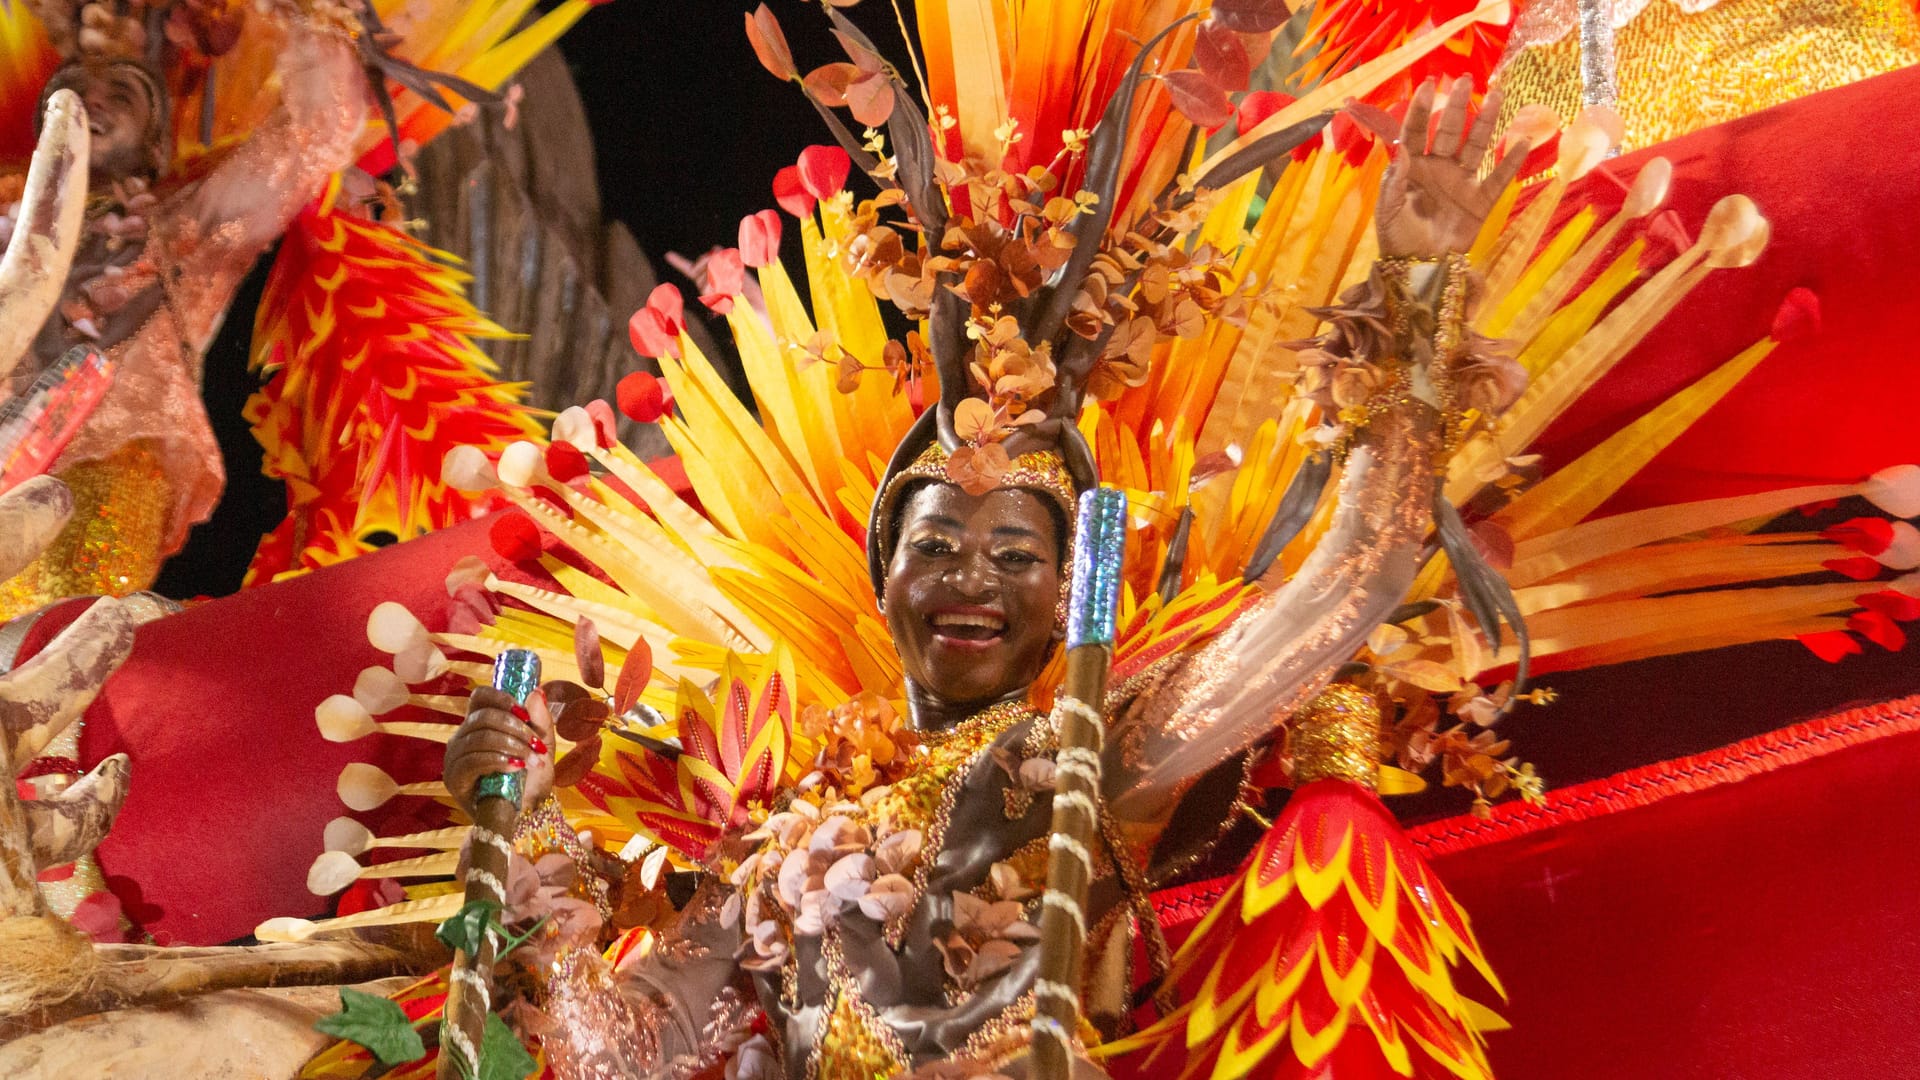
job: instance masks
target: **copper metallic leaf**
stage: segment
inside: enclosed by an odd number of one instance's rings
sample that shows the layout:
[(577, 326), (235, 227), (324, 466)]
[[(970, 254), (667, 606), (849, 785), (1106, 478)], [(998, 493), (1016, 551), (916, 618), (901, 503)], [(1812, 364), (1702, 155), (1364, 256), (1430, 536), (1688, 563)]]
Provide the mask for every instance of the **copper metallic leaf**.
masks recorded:
[(862, 76), (848, 85), (843, 96), (856, 121), (870, 128), (878, 128), (886, 125), (894, 110), (896, 100), (892, 79), (883, 71), (876, 71)]
[(639, 638), (628, 651), (624, 662), (617, 678), (613, 694), (615, 711), (624, 714), (637, 702), (652, 675), (651, 649), (644, 638)]
[(1188, 69), (1167, 74), (1164, 80), (1174, 107), (1197, 126), (1210, 129), (1224, 125), (1233, 115), (1232, 105), (1224, 89), (1199, 70)]
[(611, 715), (611, 709), (605, 702), (596, 698), (582, 697), (571, 702), (555, 716), (555, 731), (560, 737), (572, 742), (580, 742), (594, 735)]
[(590, 773), (598, 760), (602, 737), (597, 733), (577, 744), (554, 765), (554, 787), (570, 787), (578, 783)]
[(1233, 31), (1247, 33), (1262, 33), (1274, 30), (1287, 21), (1291, 14), (1289, 7), (1281, 0), (1214, 0), (1211, 11), (1211, 20)]
[(1237, 33), (1218, 22), (1210, 21), (1199, 26), (1194, 48), (1194, 61), (1199, 70), (1207, 76), (1208, 80), (1230, 93), (1245, 89), (1251, 76), (1252, 66), (1246, 49)]
[(798, 73), (782, 28), (766, 4), (762, 3), (755, 11), (744, 16), (747, 35), (756, 55), (765, 68), (776, 77), (785, 80), (797, 79)]
[(574, 643), (575, 657), (585, 684), (593, 688), (602, 688), (605, 683), (605, 663), (600, 636), (594, 623), (583, 615), (576, 622), (574, 629)]

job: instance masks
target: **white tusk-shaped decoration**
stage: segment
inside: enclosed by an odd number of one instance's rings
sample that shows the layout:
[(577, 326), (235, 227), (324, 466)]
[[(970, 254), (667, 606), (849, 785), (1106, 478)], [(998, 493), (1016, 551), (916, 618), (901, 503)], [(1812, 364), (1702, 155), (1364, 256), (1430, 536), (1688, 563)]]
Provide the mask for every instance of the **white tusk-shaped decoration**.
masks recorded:
[(1861, 487), (1860, 493), (1879, 509), (1897, 518), (1912, 518), (1920, 515), (1920, 464), (1900, 464), (1883, 469), (1873, 474)]
[(1594, 124), (1577, 122), (1561, 135), (1557, 163), (1558, 179), (1569, 183), (1580, 178), (1603, 161), (1613, 145), (1604, 129)]
[(1735, 194), (1721, 198), (1712, 208), (1702, 226), (1696, 246), (1707, 251), (1707, 265), (1724, 268), (1748, 265), (1757, 257), (1770, 235), (1770, 226), (1753, 201), (1745, 195)]
[(376, 864), (362, 867), (351, 855), (341, 851), (328, 851), (319, 856), (310, 867), (306, 886), (315, 896), (328, 896), (339, 892), (361, 879), (416, 877), (434, 877), (452, 874), (457, 867), (459, 856), (458, 851), (446, 851), (408, 859)]
[(1623, 216), (1632, 219), (1643, 217), (1664, 205), (1670, 189), (1673, 170), (1671, 161), (1663, 157), (1656, 157), (1646, 163), (1637, 174), (1620, 211)]
[(470, 445), (461, 445), (448, 452), (443, 461), (442, 481), (448, 486), (461, 492), (476, 493), (491, 490), (499, 485), (499, 478), (492, 463), (478, 447)]
[(429, 782), (400, 784), (378, 767), (366, 763), (354, 762), (342, 769), (337, 785), (337, 794), (344, 804), (355, 811), (364, 812), (378, 808), (397, 795), (444, 797), (449, 794), (444, 782)]
[(445, 655), (428, 640), (419, 643), (395, 655), (393, 663), (395, 672), (405, 683), (416, 684), (431, 682), (448, 672), (450, 664)]
[(381, 838), (353, 818), (342, 816), (329, 821), (324, 834), (325, 847), (330, 851), (342, 851), (355, 857), (375, 848), (400, 849), (429, 849), (448, 850), (462, 848), (472, 829), (468, 825)]
[(42, 324), (58, 304), (81, 238), (87, 202), (90, 143), (86, 112), (80, 98), (70, 90), (57, 90), (49, 97), (40, 136), (28, 170), (18, 221), (0, 259), (0, 377), (12, 375), (30, 348)]
[(349, 742), (374, 733), (378, 730), (378, 726), (365, 706), (353, 697), (335, 693), (323, 700), (315, 709), (315, 717), (318, 728), (326, 739), (333, 742)]
[(416, 900), (411, 900), (322, 922), (293, 918), (276, 918), (263, 923), (255, 929), (255, 937), (264, 942), (304, 941), (316, 934), (339, 932), (376, 926), (426, 922), (441, 922), (458, 912), (465, 902), (463, 893), (454, 892)]
[(310, 867), (306, 882), (309, 892), (317, 896), (329, 896), (339, 892), (355, 882), (361, 874), (362, 869), (353, 856), (340, 851), (327, 851), (317, 858)]
[(1920, 568), (1920, 529), (1904, 521), (1894, 521), (1892, 525), (1892, 539), (1888, 547), (1875, 557), (1880, 564), (1892, 569), (1905, 571)]
[(563, 410), (555, 419), (551, 431), (553, 443), (565, 442), (586, 454), (592, 454), (598, 449), (597, 428), (590, 414), (583, 407), (575, 405)]
[(543, 453), (539, 447), (530, 441), (520, 440), (511, 444), (502, 452), (498, 467), (498, 474), (503, 483), (513, 487), (528, 487), (545, 474)]
[[(448, 742), (456, 730), (455, 726), (442, 723), (414, 721), (380, 722), (373, 719), (364, 705), (352, 697), (336, 694), (323, 700), (315, 711), (316, 724), (324, 737), (333, 742), (349, 742), (377, 733), (416, 738), (443, 743)], [(442, 696), (410, 695), (403, 704), (417, 704), (440, 711), (439, 703), (445, 700)]]
[(367, 635), (369, 642), (386, 654), (396, 655), (430, 641), (427, 629), (404, 605), (389, 601), (377, 605), (369, 615)]
[(289, 917), (279, 917), (265, 921), (256, 927), (254, 935), (259, 941), (271, 943), (299, 942), (307, 940), (320, 928), (319, 924), (304, 919)]
[(406, 704), (411, 692), (407, 682), (387, 667), (371, 666), (362, 671), (355, 680), (352, 696), (370, 715), (382, 715), (400, 708)]

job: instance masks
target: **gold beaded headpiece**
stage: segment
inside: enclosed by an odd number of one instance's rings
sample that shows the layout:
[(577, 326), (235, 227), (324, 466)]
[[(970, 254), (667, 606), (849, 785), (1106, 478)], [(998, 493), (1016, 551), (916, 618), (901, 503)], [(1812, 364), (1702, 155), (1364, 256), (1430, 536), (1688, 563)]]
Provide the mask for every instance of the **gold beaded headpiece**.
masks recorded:
[[(869, 529), (870, 568), (873, 572), (876, 597), (881, 595), (886, 568), (896, 543), (895, 524), (901, 499), (924, 482), (957, 483), (949, 470), (950, 453), (934, 441), (918, 453), (906, 466), (891, 472), (875, 502)], [(1064, 547), (1071, 552), (1071, 533), (1076, 517), (1076, 487), (1063, 455), (1052, 449), (1029, 452), (1014, 459), (994, 483), (993, 488), (1025, 490), (1049, 500), (1060, 509), (1067, 533)]]

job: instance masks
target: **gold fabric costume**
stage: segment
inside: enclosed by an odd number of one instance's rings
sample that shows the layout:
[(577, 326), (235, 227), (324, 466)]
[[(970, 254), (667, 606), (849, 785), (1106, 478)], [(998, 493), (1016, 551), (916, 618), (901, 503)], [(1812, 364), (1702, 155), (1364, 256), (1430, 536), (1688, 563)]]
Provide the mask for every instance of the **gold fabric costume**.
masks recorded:
[[(1705, 8), (1674, 0), (1617, 0), (1615, 21), (1616, 109), (1625, 123), (1625, 148), (1639, 148), (1920, 61), (1920, 21), (1910, 0), (1726, 0)], [(1524, 14), (1497, 82), (1505, 91), (1502, 126), (1525, 104), (1545, 104), (1567, 118), (1581, 109), (1580, 48), (1575, 0), (1547, 0)], [(1640, 9), (1621, 24), (1632, 6)]]

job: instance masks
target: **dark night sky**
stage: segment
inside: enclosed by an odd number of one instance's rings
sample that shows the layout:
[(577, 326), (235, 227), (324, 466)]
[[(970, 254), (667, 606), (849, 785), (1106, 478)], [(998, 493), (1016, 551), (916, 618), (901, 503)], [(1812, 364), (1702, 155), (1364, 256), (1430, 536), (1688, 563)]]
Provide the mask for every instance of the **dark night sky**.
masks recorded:
[[(669, 250), (692, 254), (735, 242), (740, 217), (772, 206), (771, 177), (809, 144), (831, 141), (819, 118), (795, 86), (779, 82), (759, 65), (744, 32), (743, 17), (759, 0), (618, 0), (589, 12), (561, 43), (594, 130), (600, 187), (606, 215), (625, 223), (656, 262)], [(212, 520), (194, 529), (184, 550), (166, 565), (157, 589), (168, 596), (222, 595), (235, 591), (261, 535), (275, 527), (285, 512), (284, 486), (260, 475), (261, 452), (241, 418), (241, 409), (258, 382), (245, 368), (254, 310), (271, 258), (269, 252), (237, 295), (229, 319), (208, 353), (204, 396), (229, 472), (227, 491)], [(801, 70), (844, 58), (817, 3), (772, 0)], [(905, 63), (899, 28), (888, 0), (868, 0), (844, 11), (895, 60)]]
[[(779, 83), (758, 64), (744, 32), (743, 17), (759, 0), (697, 0), (691, 3), (660, 0), (617, 0), (589, 14), (561, 43), (583, 97), (595, 135), (600, 185), (608, 214), (626, 223), (649, 253), (704, 251), (715, 243), (732, 245), (741, 216), (773, 205), (770, 185), (774, 172), (793, 161), (804, 146), (831, 138), (796, 86)], [(827, 31), (819, 4), (775, 0), (769, 6), (782, 21), (801, 71), (845, 57)], [(868, 0), (845, 12), (895, 60), (905, 64), (899, 30), (888, 0)]]

